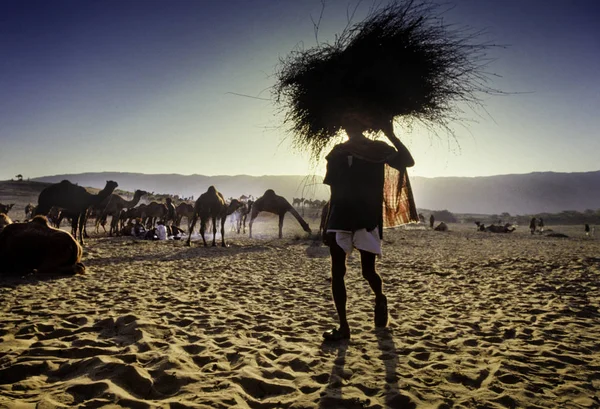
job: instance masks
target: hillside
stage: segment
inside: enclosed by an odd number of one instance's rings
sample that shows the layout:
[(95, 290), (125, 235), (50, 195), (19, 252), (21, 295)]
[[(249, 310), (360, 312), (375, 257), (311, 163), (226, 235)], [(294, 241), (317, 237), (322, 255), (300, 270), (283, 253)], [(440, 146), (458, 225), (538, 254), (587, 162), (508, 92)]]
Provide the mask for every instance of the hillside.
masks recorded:
[[(600, 208), (600, 170), (595, 172), (569, 173), (541, 172), (537, 173), (483, 177), (445, 177), (435, 178), (411, 177), (417, 207), (427, 209), (445, 209), (457, 213), (498, 214), (505, 212), (512, 214), (557, 213), (566, 210), (582, 211)], [(227, 197), (236, 197), (242, 194), (260, 196), (269, 187), (290, 200), (294, 197), (303, 197), (317, 199), (328, 198), (328, 188), (321, 184), (322, 180), (320, 176), (309, 177), (301, 176), (250, 176), (246, 175), (228, 176), (181, 175), (173, 174), (150, 175), (135, 173), (105, 172), (50, 176), (34, 179), (41, 182), (57, 182), (64, 179), (68, 179), (80, 185), (102, 188), (108, 180), (117, 180), (120, 189), (131, 191), (138, 189), (157, 192), (197, 197), (211, 185), (216, 186)]]

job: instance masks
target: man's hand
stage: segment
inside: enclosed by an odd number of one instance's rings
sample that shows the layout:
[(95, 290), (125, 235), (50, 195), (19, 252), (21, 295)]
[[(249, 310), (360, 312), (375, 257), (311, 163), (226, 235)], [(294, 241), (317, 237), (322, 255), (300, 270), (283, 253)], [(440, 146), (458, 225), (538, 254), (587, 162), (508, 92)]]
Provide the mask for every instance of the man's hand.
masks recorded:
[(388, 139), (393, 145), (401, 156), (405, 167), (412, 167), (415, 163), (413, 158), (409, 151), (406, 147), (399, 139), (394, 133), (393, 128), (393, 120), (388, 120), (385, 124), (382, 130)]

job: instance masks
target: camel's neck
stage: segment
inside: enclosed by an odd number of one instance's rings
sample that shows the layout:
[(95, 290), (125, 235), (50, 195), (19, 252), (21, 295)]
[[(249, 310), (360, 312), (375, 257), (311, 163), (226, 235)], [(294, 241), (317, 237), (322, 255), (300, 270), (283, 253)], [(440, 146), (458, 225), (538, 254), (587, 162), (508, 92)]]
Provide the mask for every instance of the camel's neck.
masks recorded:
[(115, 189), (108, 186), (107, 186), (97, 194), (95, 198), (96, 202), (96, 203), (100, 203), (107, 198), (113, 193), (114, 190)]
[(136, 192), (134, 195), (133, 199), (129, 201), (124, 201), (125, 207), (128, 208), (134, 207), (138, 204), (140, 200), (142, 195)]

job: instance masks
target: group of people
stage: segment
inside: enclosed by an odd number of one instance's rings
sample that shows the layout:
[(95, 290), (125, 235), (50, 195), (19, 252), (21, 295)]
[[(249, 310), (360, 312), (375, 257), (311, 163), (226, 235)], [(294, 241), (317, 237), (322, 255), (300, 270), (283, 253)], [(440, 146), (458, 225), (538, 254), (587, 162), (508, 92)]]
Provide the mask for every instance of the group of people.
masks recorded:
[(157, 222), (156, 227), (151, 229), (146, 229), (141, 219), (138, 218), (133, 221), (129, 221), (122, 230), (121, 234), (125, 236), (132, 236), (140, 239), (151, 240), (168, 240), (166, 239), (180, 240), (184, 231), (178, 227), (172, 224), (165, 224), (165, 222), (161, 220)]
[(530, 226), (529, 224), (530, 231), (533, 236), (538, 229), (540, 233), (544, 233), (544, 222), (542, 218), (536, 219), (534, 216), (530, 221)]

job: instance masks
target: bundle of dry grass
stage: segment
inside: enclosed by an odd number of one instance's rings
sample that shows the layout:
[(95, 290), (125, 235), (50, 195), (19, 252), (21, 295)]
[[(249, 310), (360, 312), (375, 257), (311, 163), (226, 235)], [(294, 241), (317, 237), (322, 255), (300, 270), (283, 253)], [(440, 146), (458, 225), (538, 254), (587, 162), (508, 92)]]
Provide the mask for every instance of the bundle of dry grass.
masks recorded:
[(285, 120), (297, 146), (309, 150), (317, 157), (344, 126), (344, 117), (358, 113), (369, 120), (371, 131), (385, 130), (395, 117), (421, 121), (429, 125), (439, 125), (447, 129), (448, 122), (459, 117), (456, 103), (479, 104), (478, 92), (493, 92), (487, 85), (488, 76), (484, 70), (487, 61), (485, 51), (492, 45), (477, 42), (480, 33), (458, 29), (443, 23), (438, 6), (428, 1), (395, 1), (387, 6), (374, 10), (361, 22), (347, 27), (332, 44), (322, 43), (308, 50), (295, 50), (281, 60), (274, 92), (275, 100), (285, 112)]

